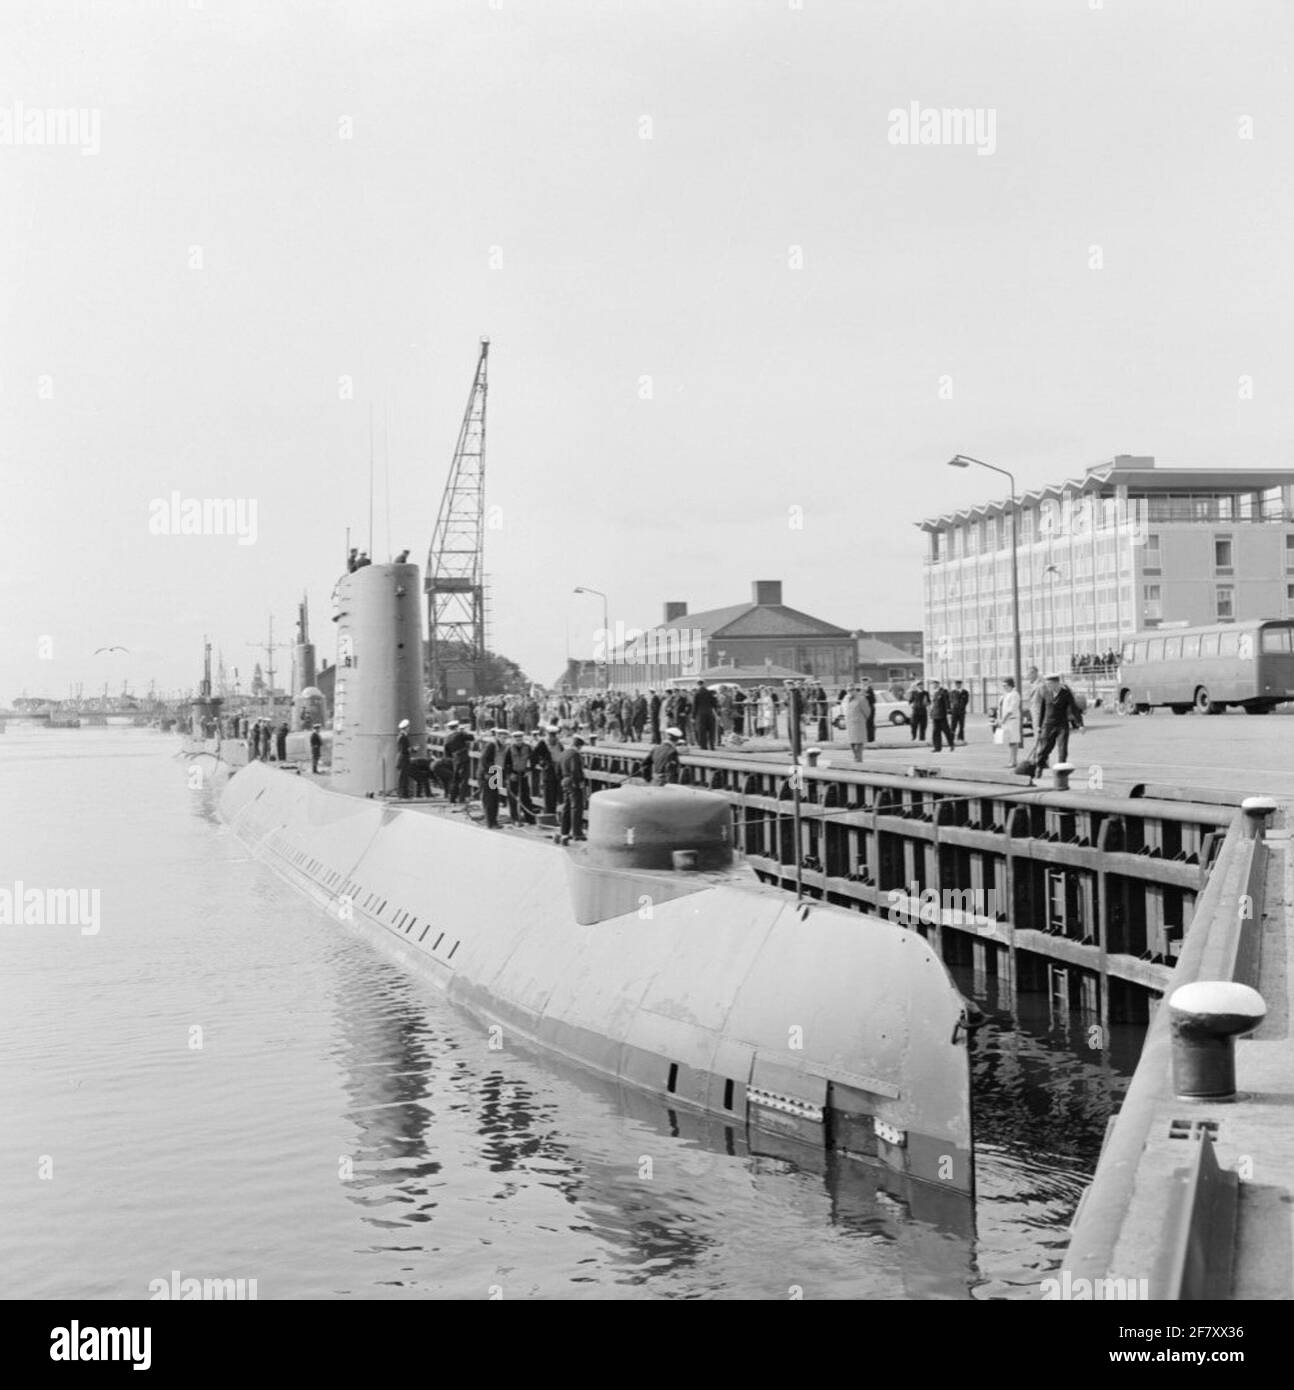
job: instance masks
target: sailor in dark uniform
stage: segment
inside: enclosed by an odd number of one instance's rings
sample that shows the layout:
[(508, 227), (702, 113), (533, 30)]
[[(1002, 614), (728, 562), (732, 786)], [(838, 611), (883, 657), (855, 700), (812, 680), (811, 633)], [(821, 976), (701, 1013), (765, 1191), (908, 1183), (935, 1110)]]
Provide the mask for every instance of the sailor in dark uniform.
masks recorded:
[(420, 748), (415, 751), (417, 755), (412, 758), (410, 764), (410, 772), (414, 785), (414, 796), (418, 798), (425, 797), (430, 798), (432, 794), (431, 782), (432, 778), (432, 771), (431, 760), (424, 749)]
[(562, 780), (563, 798), (560, 837), (563, 841), (584, 840), (584, 813), (586, 790), (586, 780), (581, 750), (585, 740), (576, 734), (571, 746), (562, 752), (558, 765)]
[(654, 747), (640, 768), (640, 774), (654, 786), (662, 786), (679, 781), (679, 763), (678, 744), (682, 736), (681, 729), (673, 726), (666, 730), (666, 740)]
[(558, 737), (560, 726), (550, 723), (544, 738), (537, 742), (533, 750), (533, 760), (540, 773), (545, 815), (555, 815), (560, 797), (560, 777), (557, 764), (564, 749)]
[(397, 744), (398, 797), (406, 800), (410, 793), (410, 765), (411, 761), (410, 744), (408, 730), (411, 723), (407, 718), (399, 722)]
[(471, 735), (461, 727), (457, 718), (448, 722), (449, 733), (443, 746), (444, 753), (452, 765), (452, 783), (449, 792), (450, 800), (455, 803), (466, 803), (469, 797)]
[(281, 722), (276, 732), (277, 757), (280, 762), (287, 762), (287, 738), (289, 730), (287, 722)]
[(358, 553), (358, 548), (351, 548), (348, 555), (347, 566), (348, 572), (353, 573), (357, 567)]
[(661, 740), (661, 719), (662, 697), (654, 688), (650, 693), (649, 710), (652, 743), (657, 745)]
[(321, 725), (315, 722), (310, 737), (310, 747), (312, 763), (312, 773), (319, 774), (319, 764), (322, 748)]
[(692, 711), (698, 747), (703, 750), (714, 749), (717, 727), (717, 704), (714, 694), (703, 681), (698, 681), (692, 699)]
[(497, 828), (502, 773), (498, 737), (506, 735), (506, 730), (496, 727), (491, 734), (486, 735), (482, 744), (477, 765), (479, 794), (487, 828)]

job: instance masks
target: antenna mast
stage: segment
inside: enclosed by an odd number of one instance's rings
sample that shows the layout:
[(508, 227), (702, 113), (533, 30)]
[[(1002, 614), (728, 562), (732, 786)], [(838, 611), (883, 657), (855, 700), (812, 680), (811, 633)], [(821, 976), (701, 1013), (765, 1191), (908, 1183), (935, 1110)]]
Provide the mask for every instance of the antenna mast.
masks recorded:
[(429, 684), (434, 699), (450, 699), (462, 692), (469, 696), (477, 694), (477, 669), (486, 651), (483, 565), (485, 454), (488, 339), (482, 339), (476, 370), (430, 546), (424, 584), (428, 599), (428, 654)]

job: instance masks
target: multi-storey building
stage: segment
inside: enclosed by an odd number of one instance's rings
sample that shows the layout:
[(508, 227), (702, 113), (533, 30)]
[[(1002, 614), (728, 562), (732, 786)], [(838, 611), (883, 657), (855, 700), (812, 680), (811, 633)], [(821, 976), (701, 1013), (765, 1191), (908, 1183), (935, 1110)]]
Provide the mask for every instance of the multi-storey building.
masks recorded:
[[(1023, 665), (1071, 670), (1073, 658), (1118, 652), (1127, 634), (1153, 627), (1294, 614), (1294, 471), (1287, 469), (1173, 469), (1156, 467), (1154, 458), (1121, 455), (1077, 478), (1033, 491), (1017, 499), (1020, 627)], [(928, 676), (993, 681), (1013, 672), (1010, 503), (1008, 498), (919, 522), (928, 537), (924, 571), (924, 658)]]

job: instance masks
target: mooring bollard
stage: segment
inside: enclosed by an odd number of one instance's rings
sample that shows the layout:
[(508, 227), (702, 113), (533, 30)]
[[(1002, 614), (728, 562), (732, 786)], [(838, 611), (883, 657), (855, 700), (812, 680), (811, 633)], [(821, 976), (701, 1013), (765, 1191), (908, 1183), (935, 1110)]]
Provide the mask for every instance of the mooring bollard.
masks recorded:
[(804, 755), (807, 766), (811, 768), (817, 767), (822, 750), (817, 747), (813, 747), (806, 750)]
[(1244, 799), (1241, 804), (1241, 808), (1245, 815), (1244, 829), (1246, 838), (1253, 839), (1262, 839), (1269, 817), (1276, 811), (1276, 803), (1273, 798), (1264, 796), (1255, 796)]
[(1267, 1014), (1263, 996), (1249, 986), (1233, 982), (1203, 981), (1180, 986), (1168, 999), (1172, 1041), (1173, 1089), (1180, 1099), (1227, 1101), (1235, 1098), (1235, 1038), (1256, 1028)]
[(1069, 778), (1074, 770), (1074, 766), (1067, 763), (1058, 763), (1053, 767), (1054, 789), (1061, 791), (1069, 791)]

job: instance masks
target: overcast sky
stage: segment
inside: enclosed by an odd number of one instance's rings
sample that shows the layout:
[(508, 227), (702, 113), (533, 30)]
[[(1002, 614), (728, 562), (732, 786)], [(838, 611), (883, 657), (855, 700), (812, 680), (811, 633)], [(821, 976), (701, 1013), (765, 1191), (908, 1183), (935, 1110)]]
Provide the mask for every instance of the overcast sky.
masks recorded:
[[(370, 405), (377, 421), (376, 558), (406, 547), (424, 564), (481, 336), (492, 338), (486, 494), (502, 521), (489, 535), (490, 643), (544, 682), (591, 646), (602, 605), (573, 586), (605, 589), (613, 625), (654, 623), (668, 598), (698, 609), (746, 601), (753, 578), (782, 579), (787, 603), (852, 629), (920, 627), (921, 517), (996, 494), (993, 476), (942, 466), (958, 450), (1000, 463), (1032, 487), (1128, 451), (1180, 466), (1277, 466), (1290, 462), (1294, 4), (1057, 0), (981, 3), (856, 0), (616, 0), (108, 3), (3, 2), (0, 20), (0, 703), (24, 691), (64, 696), (69, 684), (190, 687), (199, 674), (205, 632), (247, 676), (271, 611), (284, 638), (306, 591), (322, 656), (333, 657), (328, 595), (343, 564), (346, 526), (367, 544)], [(256, 539), (150, 533), (150, 503), (173, 495), (256, 503)], [(979, 144), (895, 144), (911, 105), (978, 110)], [(46, 107), (82, 113), (74, 132), (37, 128)]]

